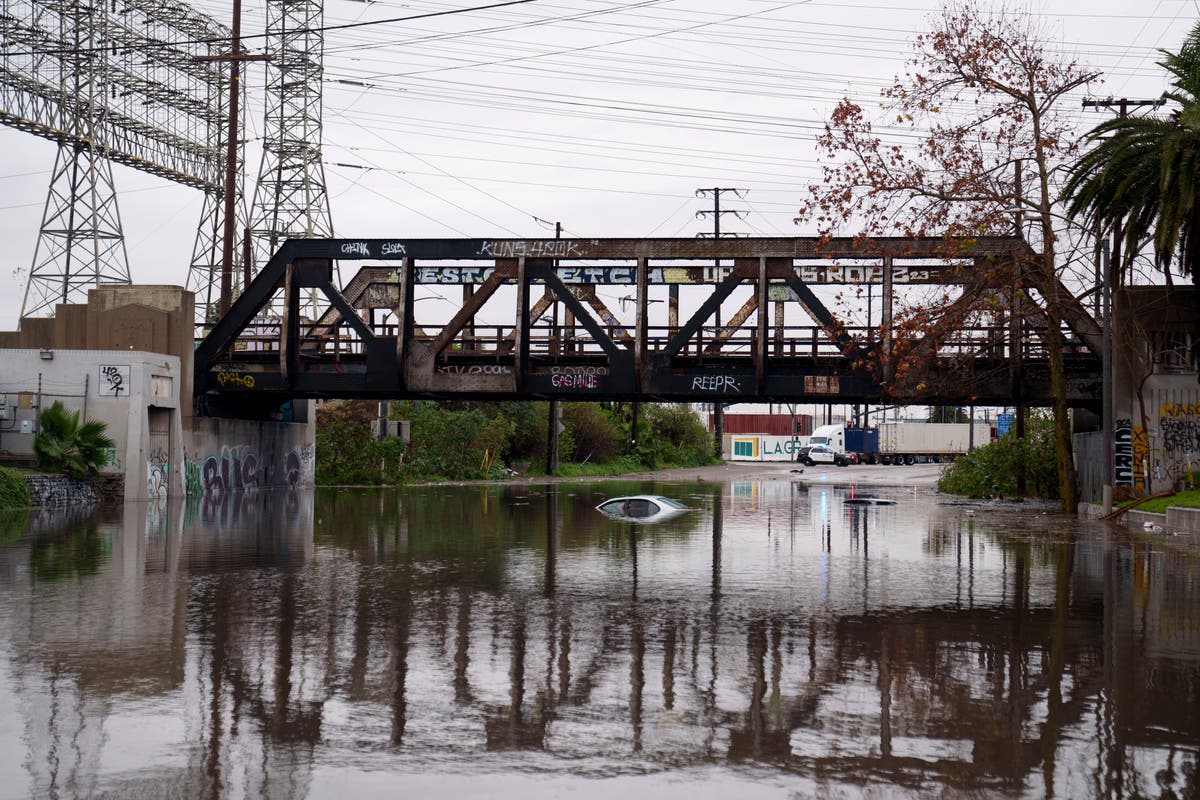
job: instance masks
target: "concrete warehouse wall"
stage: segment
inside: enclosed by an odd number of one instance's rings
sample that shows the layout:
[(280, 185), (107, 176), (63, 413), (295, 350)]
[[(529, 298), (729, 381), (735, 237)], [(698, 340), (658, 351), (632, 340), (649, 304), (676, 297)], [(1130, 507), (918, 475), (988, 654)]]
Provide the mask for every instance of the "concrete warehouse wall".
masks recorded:
[[(1196, 290), (1190, 287), (1137, 286), (1123, 290), (1116, 295), (1114, 346), (1114, 429), (1112, 433), (1115, 459), (1114, 492), (1117, 499), (1174, 489), (1195, 482), (1200, 469), (1200, 389), (1195, 368), (1192, 335), (1197, 306)], [(1087, 496), (1083, 498), (1098, 503), (1100, 498)]]
[(165, 496), (169, 491), (182, 492), (183, 439), (180, 388), (183, 383), (179, 357), (136, 351), (24, 349), (0, 349), (0, 455), (18, 459), (31, 459), (41, 411), (59, 400), (70, 411), (79, 411), (81, 418), (105, 422), (107, 434), (115, 443), (101, 472), (124, 475), (124, 500), (134, 500)]

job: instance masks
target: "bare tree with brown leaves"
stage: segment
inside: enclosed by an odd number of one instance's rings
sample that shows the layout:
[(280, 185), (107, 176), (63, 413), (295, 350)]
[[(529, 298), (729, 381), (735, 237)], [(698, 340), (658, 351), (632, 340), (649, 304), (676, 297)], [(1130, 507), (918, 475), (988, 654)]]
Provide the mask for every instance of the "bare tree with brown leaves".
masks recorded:
[[(1049, 360), (1060, 493), (1064, 510), (1074, 512), (1077, 502), (1062, 353), (1062, 300), (1055, 249), (1062, 217), (1055, 209), (1057, 168), (1073, 157), (1080, 138), (1065, 110), (1065, 97), (1097, 76), (1056, 55), (1034, 16), (1011, 6), (988, 7), (972, 0), (955, 0), (930, 16), (930, 30), (916, 37), (905, 72), (883, 91), (878, 113), (845, 98), (836, 106), (816, 147), (825, 160), (822, 183), (812, 186), (796, 222), (815, 223), (824, 237), (853, 226), (866, 238), (886, 235), (952, 237), (1010, 234), (1023, 218), (1030, 223), (1024, 233), (1038, 256), (1022, 267), (1040, 289), (1046, 317), (1045, 344)], [(978, 289), (1013, 284), (1012, 266), (996, 266), (1009, 274), (981, 275), (957, 297), (946, 294), (896, 317), (895, 334), (938, 341), (970, 315), (994, 312), (999, 294)]]

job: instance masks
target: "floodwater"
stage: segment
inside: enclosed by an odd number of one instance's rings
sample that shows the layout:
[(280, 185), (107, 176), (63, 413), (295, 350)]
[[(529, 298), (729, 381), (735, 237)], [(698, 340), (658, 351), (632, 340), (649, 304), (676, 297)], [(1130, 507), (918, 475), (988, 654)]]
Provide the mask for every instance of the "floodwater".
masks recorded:
[[(571, 798), (1046, 797), (1200, 797), (1200, 558), (1167, 544), (1137, 543), (1115, 529), (1027, 509), (969, 508), (900, 489), (876, 489), (896, 505), (847, 505), (848, 489), (781, 480), (722, 483), (606, 483), (455, 487), (246, 495), (177, 506), (131, 506), (117, 515), (0, 517), (0, 797)], [(607, 519), (593, 508), (606, 497), (637, 492), (668, 494), (695, 509), (657, 526)]]

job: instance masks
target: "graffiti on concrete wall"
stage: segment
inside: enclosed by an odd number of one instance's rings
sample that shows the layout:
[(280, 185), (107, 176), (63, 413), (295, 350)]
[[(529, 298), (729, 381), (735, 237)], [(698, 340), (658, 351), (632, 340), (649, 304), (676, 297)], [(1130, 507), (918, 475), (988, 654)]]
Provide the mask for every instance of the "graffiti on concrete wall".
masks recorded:
[(1200, 403), (1183, 404), (1179, 403), (1162, 403), (1160, 407), (1159, 426), (1163, 450), (1175, 457), (1184, 458), (1200, 452)]
[(185, 460), (184, 466), (185, 470), (185, 491), (187, 495), (199, 495), (203, 493), (202, 485), (200, 477), (200, 466), (196, 461)]
[(227, 446), (221, 448), (221, 453), (207, 456), (203, 461), (201, 467), (201, 484), (204, 495), (236, 490), (253, 490), (258, 488), (260, 463), (257, 453), (245, 446)]
[(151, 499), (164, 498), (168, 495), (170, 468), (169, 457), (165, 450), (157, 450), (150, 454), (147, 460), (147, 497)]
[(1149, 436), (1143, 425), (1134, 425), (1130, 419), (1120, 419), (1114, 424), (1115, 485), (1143, 489), (1147, 487), (1146, 477), (1150, 459)]
[(1148, 489), (1148, 477), (1151, 461), (1150, 443), (1148, 433), (1142, 425), (1132, 425), (1133, 486), (1137, 489)]
[(97, 389), (97, 394), (103, 397), (108, 396), (113, 397), (128, 396), (130, 392), (130, 385), (131, 369), (130, 365), (99, 365), (99, 383)]
[(1133, 465), (1132, 426), (1129, 419), (1116, 420), (1114, 428), (1115, 473), (1114, 482), (1116, 486), (1133, 486)]
[(308, 443), (293, 449), (274, 459), (264, 456), (249, 445), (223, 446), (220, 451), (197, 459), (188, 459), (185, 464), (185, 485), (189, 495), (217, 496), (235, 492), (250, 492), (269, 487), (296, 487), (313, 475), (314, 457), (312, 445)]

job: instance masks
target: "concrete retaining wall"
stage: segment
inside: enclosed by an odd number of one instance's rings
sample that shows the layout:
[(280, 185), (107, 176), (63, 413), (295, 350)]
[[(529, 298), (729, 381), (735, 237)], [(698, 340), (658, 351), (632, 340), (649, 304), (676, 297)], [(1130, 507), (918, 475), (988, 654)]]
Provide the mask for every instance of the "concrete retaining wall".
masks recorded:
[(192, 417), (184, 434), (185, 483), (188, 495), (213, 495), (235, 490), (250, 490), (275, 487), (305, 487), (313, 485), (315, 464), (315, 427), (313, 423), (256, 422), (230, 419)]
[(87, 481), (75, 479), (64, 475), (30, 475), (25, 477), (31, 498), (31, 504), (35, 507), (74, 507), (95, 505), (98, 496)]
[[(1164, 513), (1130, 510), (1114, 521), (1131, 530), (1150, 530), (1155, 534), (1169, 537), (1181, 544), (1200, 544), (1200, 508), (1186, 507), (1169, 507)], [(1079, 507), (1079, 516), (1095, 520), (1103, 514), (1103, 507), (1098, 504), (1081, 503)]]

